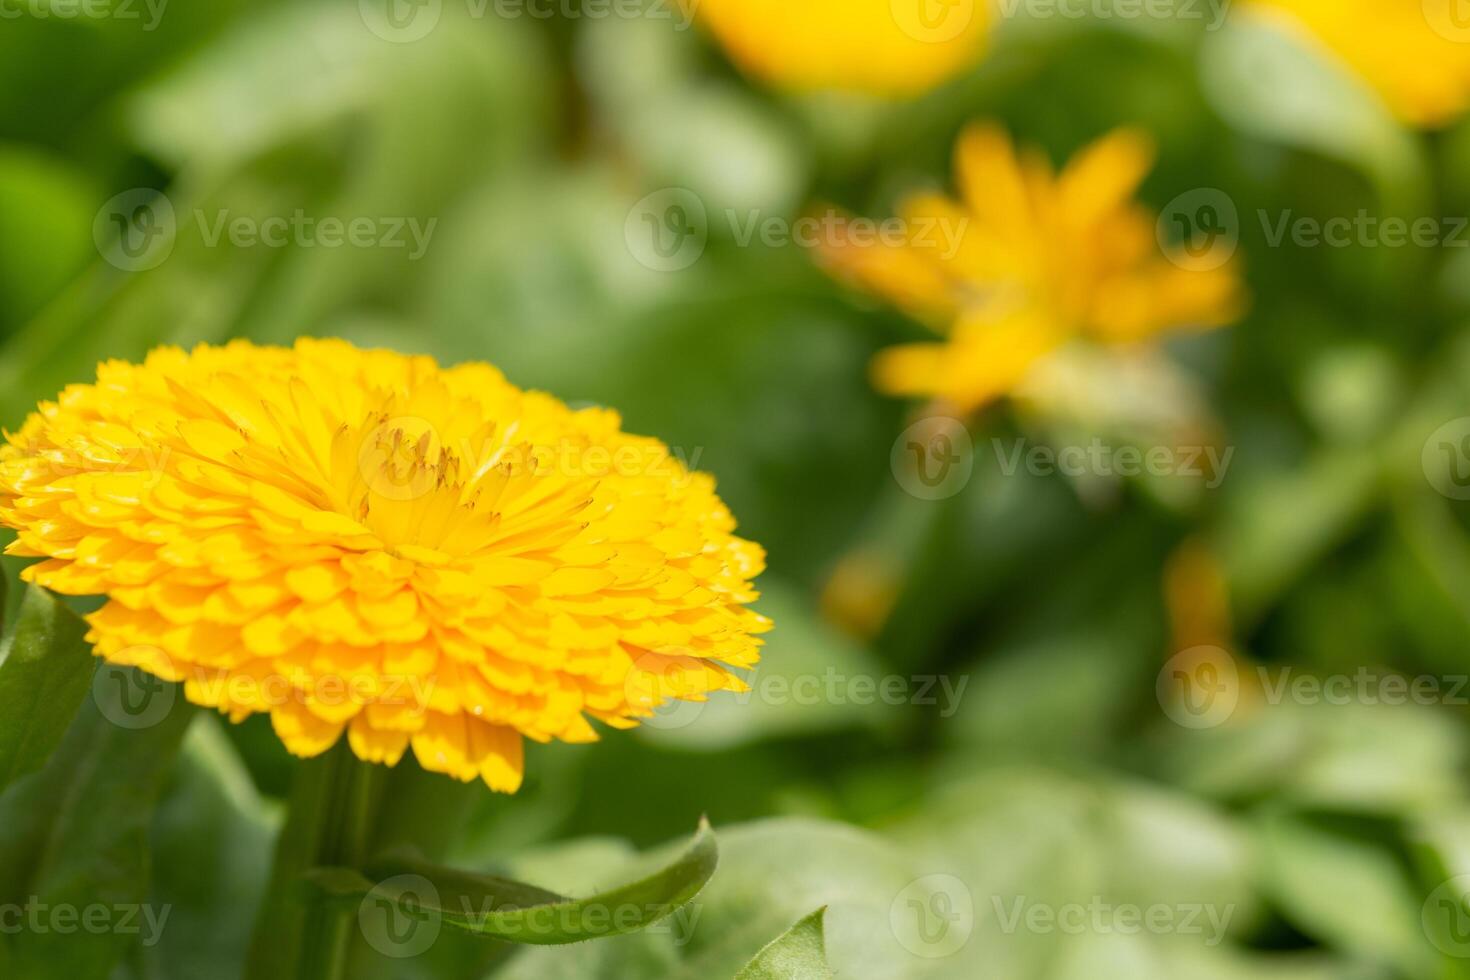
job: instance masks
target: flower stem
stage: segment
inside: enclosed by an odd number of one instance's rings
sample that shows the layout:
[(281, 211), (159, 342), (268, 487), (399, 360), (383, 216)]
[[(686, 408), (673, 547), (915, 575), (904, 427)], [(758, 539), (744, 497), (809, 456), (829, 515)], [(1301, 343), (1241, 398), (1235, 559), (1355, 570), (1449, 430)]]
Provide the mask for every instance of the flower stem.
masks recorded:
[(298, 764), (285, 825), (278, 840), (272, 879), (256, 927), (246, 971), (246, 980), (342, 980), (346, 977), (354, 910), (304, 893), (300, 880), (303, 873), (317, 866), (360, 868), (369, 855), (384, 783), (382, 767), (360, 762), (343, 742), (320, 757)]

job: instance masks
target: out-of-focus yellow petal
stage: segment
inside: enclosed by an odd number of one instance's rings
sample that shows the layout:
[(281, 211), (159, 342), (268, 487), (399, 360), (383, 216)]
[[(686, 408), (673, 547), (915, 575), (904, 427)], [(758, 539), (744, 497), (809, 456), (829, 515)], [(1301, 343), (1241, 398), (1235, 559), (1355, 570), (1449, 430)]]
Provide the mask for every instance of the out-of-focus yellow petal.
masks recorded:
[(685, 0), (684, 9), (693, 12), (745, 72), (779, 87), (802, 91), (830, 90), (903, 97), (922, 93), (967, 68), (983, 54), (990, 30), (990, 0)]
[(1071, 340), (1122, 343), (1143, 342), (1167, 331), (1207, 329), (1232, 322), (1247, 304), (1234, 259), (1205, 270), (1163, 251), (1156, 236), (1154, 217), (1131, 199), (1154, 159), (1152, 141), (1138, 130), (1120, 129), (1081, 149), (1057, 176), (1047, 158), (1032, 150), (1018, 152), (1005, 132), (983, 123), (963, 130), (955, 150), (956, 178), (962, 201), (927, 192), (907, 198), (898, 214), (905, 231), (902, 241), (854, 245), (844, 235), (817, 248), (818, 260), (831, 271), (887, 299), (940, 332), (943, 340), (898, 346), (877, 354), (871, 371), (876, 388), (895, 396), (939, 398), (963, 411), (978, 408), (1015, 390), (1034, 365)]
[(1470, 27), (1457, 14), (1459, 0), (1244, 0), (1240, 10), (1254, 16), (1264, 16), (1338, 60), (1377, 91), (1392, 112), (1407, 123), (1428, 128), (1444, 126), (1470, 109)]

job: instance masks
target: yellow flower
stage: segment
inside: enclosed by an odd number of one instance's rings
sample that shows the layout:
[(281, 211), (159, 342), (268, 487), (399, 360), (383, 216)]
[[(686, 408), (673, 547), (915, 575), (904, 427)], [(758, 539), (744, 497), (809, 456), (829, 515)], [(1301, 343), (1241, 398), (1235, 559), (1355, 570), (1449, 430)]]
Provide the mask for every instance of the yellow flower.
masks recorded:
[(1239, 277), (1228, 258), (1200, 263), (1160, 251), (1154, 215), (1130, 199), (1151, 165), (1153, 152), (1148, 138), (1133, 130), (1117, 130), (1084, 149), (1057, 175), (1039, 153), (1017, 155), (1008, 137), (997, 128), (976, 124), (962, 135), (955, 151), (962, 202), (933, 193), (911, 197), (900, 207), (901, 239), (879, 233), (859, 237), (855, 222), (826, 237), (816, 254), (835, 273), (884, 296), (942, 333), (943, 340), (904, 345), (881, 352), (872, 366), (876, 386), (892, 395), (938, 397), (962, 411), (973, 410), (1016, 389), (1041, 360), (1073, 340), (1129, 345), (1169, 330), (1212, 328), (1236, 318), (1243, 302)]
[(783, 88), (801, 91), (838, 90), (884, 96), (911, 96), (922, 92), (961, 72), (981, 56), (987, 40), (990, 23), (989, 0), (685, 0), (738, 64), (752, 75)]
[(1376, 90), (1397, 117), (1416, 126), (1433, 127), (1444, 125), (1470, 108), (1470, 23), (1457, 23), (1452, 12), (1460, 0), (1249, 0), (1249, 9), (1325, 47)]
[(345, 342), (302, 340), (290, 349), (250, 345), (155, 350), (141, 366), (112, 360), (99, 366), (96, 384), (70, 386), (31, 416), (0, 452), (0, 521), (20, 532), (9, 553), (47, 559), (26, 567), (23, 578), (61, 593), (109, 598), (88, 620), (98, 655), (183, 684), (187, 698), (240, 719), (266, 711), (288, 750), (303, 757), (322, 753), (346, 731), (353, 752), (365, 760), (395, 764), (410, 744), (423, 767), (512, 793), (522, 781), (522, 738), (584, 742), (597, 737), (587, 718), (630, 728), (669, 698), (703, 700), (710, 691), (745, 689), (729, 668), (755, 664), (765, 619), (747, 608), (764, 559), (760, 547), (733, 535), (734, 522), (707, 475), (691, 472), (658, 440), (626, 434), (611, 410), (569, 408), (548, 394), (519, 390), (486, 363), (442, 369), (430, 358), (356, 349)]

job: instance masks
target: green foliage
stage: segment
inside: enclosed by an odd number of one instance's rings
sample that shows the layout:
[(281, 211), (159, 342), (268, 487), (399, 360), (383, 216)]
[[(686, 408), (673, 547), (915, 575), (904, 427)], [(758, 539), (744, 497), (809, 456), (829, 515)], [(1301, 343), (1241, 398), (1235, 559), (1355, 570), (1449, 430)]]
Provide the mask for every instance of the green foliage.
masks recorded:
[[(287, 756), (262, 718), (237, 727), (178, 705), (150, 725), (124, 725), (138, 675), (96, 672), (81, 620), (45, 591), (15, 588), (0, 667), (0, 976), (42, 980), (230, 980), (291, 977), (317, 926), (346, 927), (353, 980), (721, 980), (728, 977), (1047, 980), (1467, 980), (1470, 961), (1428, 922), (1470, 863), (1469, 732), (1459, 679), (1470, 673), (1470, 526), (1465, 503), (1433, 489), (1446, 474), (1425, 440), (1470, 409), (1470, 253), (1455, 248), (1307, 247), (1271, 237), (1280, 217), (1464, 215), (1470, 207), (1470, 126), (1410, 132), (1337, 62), (1262, 19), (1055, 18), (1021, 3), (976, 71), (908, 104), (772, 94), (732, 71), (701, 31), (646, 17), (500, 17), (495, 4), (439, 3), (441, 26), (415, 43), (392, 43), (364, 28), (363, 3), (169, 3), (154, 30), (117, 16), (60, 17), (64, 4), (9, 4), (1, 26), (0, 220), (0, 420), (8, 429), (105, 358), (136, 358), (155, 345), (321, 335), (501, 366), (515, 382), (619, 409), (631, 430), (658, 435), (716, 478), (744, 533), (770, 550), (760, 609), (776, 621), (750, 696), (724, 696), (590, 746), (530, 746), (525, 789), (509, 799), (420, 771), (410, 759), (378, 779), (376, 820), (341, 840), (303, 836), (302, 815), (331, 795), (323, 782), (282, 810), (291, 774), (330, 772)], [(1252, 310), (1233, 328), (1176, 342), (1130, 386), (1107, 382), (1061, 417), (1005, 406), (972, 419), (975, 471), (961, 494), (941, 503), (904, 494), (888, 460), (910, 407), (872, 392), (869, 355), (924, 330), (822, 275), (797, 245), (741, 240), (751, 218), (789, 220), (821, 201), (882, 218), (910, 190), (949, 186), (954, 134), (971, 118), (996, 119), (1058, 160), (1117, 124), (1142, 124), (1160, 145), (1140, 199), (1153, 209), (1205, 187), (1234, 203)], [(1229, 598), (1228, 642), (1247, 681), (1229, 722), (1196, 731), (1164, 716), (1154, 683), (1177, 642), (1162, 583), (1186, 539), (1218, 555)], [(1220, 486), (1007, 471), (1012, 446), (1160, 442), (1159, 416), (1214, 434), (1235, 453)], [(220, 222), (297, 214), (433, 222), (424, 249), (267, 247), (214, 236)], [(710, 212), (709, 239), (695, 264), (674, 272), (645, 267), (630, 250), (625, 223), (640, 197), (670, 186), (691, 189)], [(423, 954), (397, 958), (372, 945), (358, 919), (365, 897), (405, 874), (435, 882), (446, 927)], [(175, 216), (163, 262), (134, 272), (108, 263), (107, 199), (127, 191), (164, 194)], [(1429, 704), (1307, 703), (1271, 696), (1279, 681), (1359, 672), (1441, 681)], [(878, 631), (842, 630), (825, 589), (833, 568), (857, 553), (889, 577), (856, 603)], [(1059, 909), (1199, 908), (1199, 930), (1058, 926)], [(956, 692), (953, 703), (860, 701), (846, 681), (892, 679)], [(57, 931), (49, 909), (128, 908), (139, 930)], [(611, 937), (576, 911), (616, 904), (645, 910)], [(556, 947), (528, 928), (535, 909), (558, 908)], [(43, 905), (45, 927), (9, 932), (9, 910)], [(684, 850), (675, 841), (706, 811), (719, 832)], [(824, 695), (809, 704), (789, 693), (814, 677)]]
[[(571, 899), (522, 882), (439, 867), (408, 856), (391, 855), (372, 861), (367, 869), (373, 880), (349, 868), (316, 868), (303, 875), (305, 881), (334, 900), (376, 900), (396, 906), (415, 906), (415, 911), (471, 933), (517, 943), (555, 946), (639, 931), (669, 915), (690, 901), (713, 875), (719, 857), (715, 837), (708, 824), (703, 822), (691, 845), (677, 859), (645, 878), (586, 898)], [(399, 884), (412, 878), (416, 888)]]
[(792, 928), (770, 943), (736, 975), (735, 980), (829, 980), (833, 975), (827, 964), (824, 945), (823, 922), (825, 908), (817, 910), (797, 923)]
[(0, 651), (0, 791), (18, 778), (41, 768), (62, 738), (92, 684), (96, 663), (89, 645), (84, 642), (87, 625), (57, 599), (40, 588), (27, 587), (17, 618)]

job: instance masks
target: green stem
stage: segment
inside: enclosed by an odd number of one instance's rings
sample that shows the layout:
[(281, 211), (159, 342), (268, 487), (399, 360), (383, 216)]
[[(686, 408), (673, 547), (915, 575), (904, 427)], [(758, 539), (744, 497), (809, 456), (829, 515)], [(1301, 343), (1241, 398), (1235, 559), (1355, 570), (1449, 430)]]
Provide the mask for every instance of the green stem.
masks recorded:
[(357, 760), (344, 741), (321, 757), (298, 764), (286, 821), (277, 844), (272, 880), (257, 922), (245, 976), (249, 980), (342, 980), (346, 977), (354, 910), (304, 894), (299, 882), (304, 871), (321, 866), (360, 868), (368, 858), (382, 795), (384, 769)]

